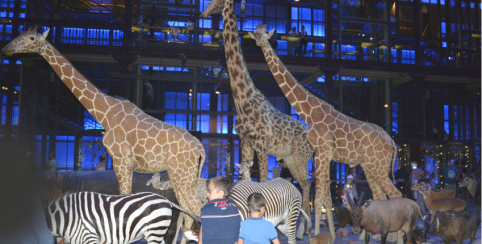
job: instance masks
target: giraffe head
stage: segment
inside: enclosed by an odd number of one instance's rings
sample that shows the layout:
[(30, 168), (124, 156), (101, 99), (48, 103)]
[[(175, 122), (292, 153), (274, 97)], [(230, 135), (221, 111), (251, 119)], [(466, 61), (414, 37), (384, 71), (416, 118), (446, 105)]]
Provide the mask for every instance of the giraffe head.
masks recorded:
[(223, 11), (225, 3), (225, 0), (212, 0), (208, 5), (205, 10), (201, 13), (200, 17), (203, 18), (207, 18), (212, 15), (221, 13)]
[(37, 26), (33, 29), (29, 28), (29, 30), (21, 33), (18, 37), (13, 40), (6, 46), (2, 50), (6, 55), (10, 56), (17, 53), (39, 53), (42, 47), (44, 46), (45, 40), (50, 30), (48, 30), (42, 34), (37, 33)]
[(248, 162), (243, 162), (240, 164), (235, 163), (238, 168), (239, 168), (239, 172), (238, 174), (239, 176), (243, 176), (243, 179), (246, 180), (246, 176), (247, 178), (250, 174), (250, 169), (253, 165), (253, 162), (247, 163)]
[(268, 27), (267, 26), (260, 23), (260, 24), (257, 25), (256, 31), (254, 31), (254, 33), (249, 32), (249, 34), (253, 40), (255, 40), (257, 45), (261, 47), (267, 47), (269, 44), (268, 40), (270, 39), (273, 34), (275, 30), (275, 29), (272, 30), (268, 33), (266, 29)]

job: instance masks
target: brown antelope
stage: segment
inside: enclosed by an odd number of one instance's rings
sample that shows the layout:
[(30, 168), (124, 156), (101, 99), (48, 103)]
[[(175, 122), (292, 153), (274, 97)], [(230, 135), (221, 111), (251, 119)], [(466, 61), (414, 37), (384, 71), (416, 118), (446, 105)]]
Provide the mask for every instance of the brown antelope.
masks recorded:
[[(455, 193), (453, 190), (449, 189), (445, 189), (438, 191), (437, 191), (434, 189), (433, 188), (430, 192), (432, 199), (434, 199), (453, 198), (455, 197)], [(422, 190), (423, 188), (422, 184), (421, 183), (417, 183), (411, 187), (411, 190), (415, 191), (418, 190)]]
[(479, 216), (480, 214), (481, 200), (481, 189), (474, 175), (473, 174), (468, 176), (467, 176), (459, 183), (459, 187), (467, 187), (467, 189), (469, 193), (472, 197), (477, 207), (477, 212)]
[[(449, 210), (462, 211), (466, 209), (466, 202), (459, 198), (455, 198), (433, 199), (431, 193), (431, 187), (427, 188), (423, 188), (418, 192), (423, 195), (424, 199), (424, 202), (426, 206), (429, 210), (432, 216), (434, 216), (437, 210), (438, 211), (447, 211)], [(433, 218), (432, 218), (430, 223), (434, 222), (433, 221)]]
[[(417, 234), (413, 232), (414, 227), (419, 217), (421, 217), (420, 209), (416, 202), (406, 198), (391, 198), (387, 200), (369, 200), (363, 205), (361, 205), (362, 196), (356, 206), (349, 196), (348, 199), (343, 198), (343, 203), (347, 208), (351, 215), (353, 224), (352, 230), (355, 235), (361, 232), (361, 228), (363, 228), (368, 232), (365, 235), (365, 244), (369, 243), (370, 237), (369, 233), (375, 234), (381, 233), (381, 243), (384, 244), (386, 243), (389, 232), (393, 232), (401, 230), (406, 233), (407, 243), (419, 243), (421, 239)], [(403, 240), (402, 233), (399, 233), (398, 240)]]

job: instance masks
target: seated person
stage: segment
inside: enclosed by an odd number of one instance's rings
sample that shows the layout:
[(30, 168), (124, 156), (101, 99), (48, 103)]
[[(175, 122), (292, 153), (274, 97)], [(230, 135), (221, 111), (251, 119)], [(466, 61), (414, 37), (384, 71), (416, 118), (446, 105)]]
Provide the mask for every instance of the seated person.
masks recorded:
[(100, 162), (96, 165), (95, 170), (96, 171), (104, 171), (106, 167), (105, 160), (104, 156), (99, 156), (99, 160)]

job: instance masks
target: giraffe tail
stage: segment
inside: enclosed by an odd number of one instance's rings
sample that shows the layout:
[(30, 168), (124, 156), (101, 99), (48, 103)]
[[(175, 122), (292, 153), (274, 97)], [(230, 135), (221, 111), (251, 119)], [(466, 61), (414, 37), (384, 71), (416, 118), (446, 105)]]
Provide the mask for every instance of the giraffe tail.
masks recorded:
[(394, 170), (395, 162), (397, 154), (397, 146), (393, 139), (389, 138), (391, 139), (392, 148), (393, 150), (391, 163), (390, 168), (391, 169), (392, 181), (395, 181), (394, 174)]

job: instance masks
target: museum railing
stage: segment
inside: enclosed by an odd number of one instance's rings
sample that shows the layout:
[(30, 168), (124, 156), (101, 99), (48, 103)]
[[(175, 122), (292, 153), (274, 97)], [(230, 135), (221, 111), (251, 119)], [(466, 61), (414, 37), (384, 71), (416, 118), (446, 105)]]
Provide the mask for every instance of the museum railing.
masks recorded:
[[(218, 31), (202, 29), (188, 31), (184, 28), (158, 27), (149, 29), (149, 32), (139, 33), (139, 30), (132, 32), (132, 39), (125, 40), (122, 24), (112, 23), (102, 23), (96, 24), (71, 21), (55, 22), (48, 20), (39, 20), (25, 19), (25, 26), (31, 26), (37, 23), (44, 32), (51, 26), (49, 40), (63, 52), (70, 53), (107, 55), (124, 51), (126, 46), (133, 55), (149, 56), (170, 55), (169, 50), (176, 50), (171, 52), (172, 56), (177, 56), (179, 51), (190, 53), (190, 58), (197, 58), (216, 59), (224, 56), (224, 48)], [(356, 41), (334, 40), (333, 47), (333, 58), (344, 64), (362, 68), (366, 65), (372, 67), (374, 62), (380, 67), (373, 67), (404, 70), (408, 69), (415, 64), (415, 50), (412, 46)], [(473, 75), (480, 75), (480, 51), (432, 47), (422, 47), (423, 58), (422, 67), (429, 67), (430, 73), (451, 74), (462, 74), (466, 75), (474, 69)], [(296, 63), (305, 62), (306, 64), (323, 63), (325, 58), (325, 37), (309, 37), (307, 52), (304, 56), (292, 56), (286, 61), (292, 60)], [(239, 35), (245, 57), (249, 57), (263, 63), (264, 58), (254, 41), (249, 36), (247, 32), (241, 31)], [(276, 52), (281, 56), (287, 55), (287, 45), (290, 40), (287, 35), (278, 35)], [(0, 45), (6, 45), (11, 38), (6, 36)], [(120, 46), (124, 47), (121, 51)]]

